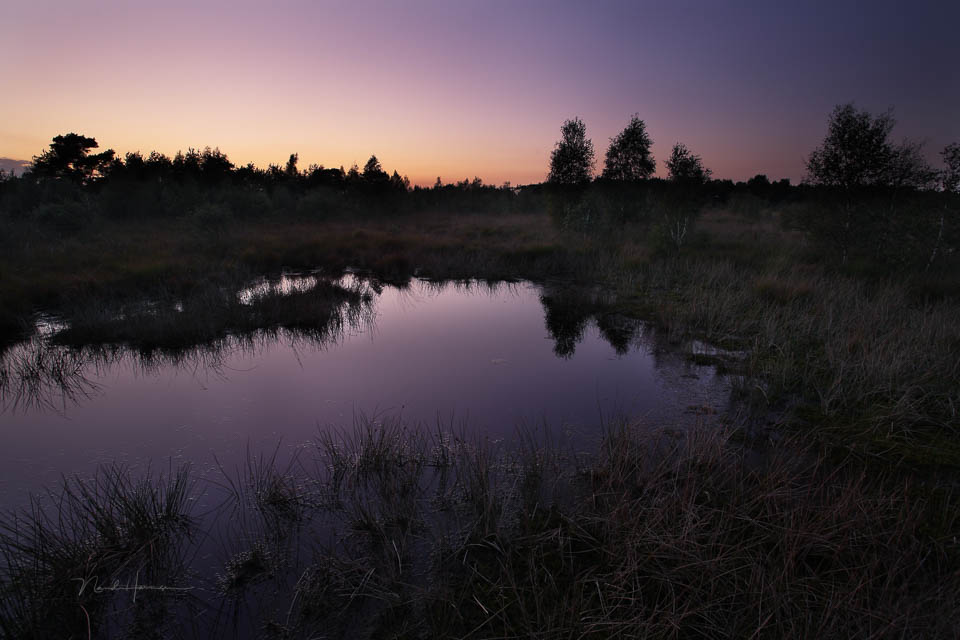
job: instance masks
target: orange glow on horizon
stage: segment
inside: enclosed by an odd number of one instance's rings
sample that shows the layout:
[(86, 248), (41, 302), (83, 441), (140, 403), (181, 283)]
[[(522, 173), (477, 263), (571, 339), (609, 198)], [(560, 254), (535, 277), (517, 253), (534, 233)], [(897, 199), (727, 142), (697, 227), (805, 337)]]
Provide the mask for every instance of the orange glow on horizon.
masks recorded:
[[(809, 48), (810, 36), (822, 37), (822, 18), (807, 8), (703, 8), (694, 15), (677, 9), (614, 1), (600, 9), (559, 2), (548, 11), (531, 3), (503, 5), (465, 2), (353, 3), (349, 6), (293, 0), (270, 6), (245, 0), (153, 3), (113, 0), (83, 4), (57, 0), (40, 0), (9, 5), (0, 26), (0, 59), (4, 60), (0, 114), (0, 157), (28, 160), (44, 151), (54, 136), (73, 131), (96, 138), (102, 148), (172, 155), (187, 148), (219, 147), (236, 164), (283, 164), (291, 153), (299, 153), (299, 167), (361, 165), (374, 153), (386, 168), (423, 185), (481, 177), (487, 184), (540, 182), (547, 176), (550, 153), (566, 118), (581, 117), (595, 146), (599, 173), (608, 141), (637, 113), (647, 123), (659, 174), (674, 142), (684, 142), (719, 178), (746, 179), (758, 173), (799, 180), (805, 158), (824, 136), (827, 116), (834, 105), (854, 98), (874, 112), (896, 105), (899, 135), (927, 141), (932, 162), (945, 143), (960, 139), (960, 89), (926, 81), (917, 70), (951, 57), (921, 50), (946, 41), (931, 37), (881, 49), (866, 41), (859, 13), (833, 18), (853, 25), (832, 43), (846, 64), (824, 75), (829, 60)], [(907, 18), (895, 11), (887, 17), (877, 8), (875, 32), (899, 37)], [(951, 22), (915, 12), (927, 30)]]

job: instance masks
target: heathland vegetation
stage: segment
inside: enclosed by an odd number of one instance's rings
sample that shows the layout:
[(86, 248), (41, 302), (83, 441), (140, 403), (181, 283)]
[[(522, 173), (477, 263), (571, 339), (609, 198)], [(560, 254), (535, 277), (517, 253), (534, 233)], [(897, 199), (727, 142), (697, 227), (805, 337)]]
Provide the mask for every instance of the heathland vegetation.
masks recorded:
[[(677, 142), (659, 180), (645, 123), (636, 115), (610, 144), (599, 176), (594, 177), (595, 151), (579, 118), (564, 122), (544, 184), (491, 186), (475, 179), (417, 188), (372, 156), (363, 168), (299, 167), (294, 153), (284, 166), (237, 167), (216, 148), (165, 156), (100, 152), (94, 139), (75, 134), (59, 135), (25, 175), (0, 179), (0, 330), (7, 345), (31, 335), (37, 312), (55, 315), (67, 328), (60, 340), (72, 345), (122, 343), (143, 350), (182, 348), (231, 333), (326, 322), (332, 307), (356, 296), (330, 287), (330, 302), (292, 299), (254, 312), (222, 295), (257, 275), (304, 268), (336, 275), (348, 267), (372, 280), (401, 283), (412, 277), (587, 281), (610, 289), (616, 312), (654, 323), (675, 343), (698, 338), (737, 355), (710, 357), (736, 381), (734, 411), (723, 430), (645, 442), (624, 425), (610, 430), (600, 453), (585, 462), (531, 444), (518, 453), (419, 438), (416, 429), (365, 428), (323, 446), (327, 462), (318, 476), (258, 463), (230, 485), (240, 512), (248, 507), (258, 533), (226, 563), (220, 590), (238, 600), (267, 581), (279, 599), (262, 616), (264, 636), (299, 637), (314, 633), (406, 637), (951, 637), (960, 632), (960, 530), (955, 492), (960, 471), (960, 144), (944, 148), (942, 168), (928, 166), (917, 144), (891, 142), (894, 119), (841, 104), (831, 115), (826, 136), (808, 155), (806, 181), (797, 185), (759, 175), (744, 183), (713, 179), (703, 159)], [(107, 634), (105, 601), (61, 588), (60, 580), (81, 570), (123, 576), (133, 567), (180, 584), (171, 572), (192, 519), (181, 475), (148, 485), (110, 469), (92, 485), (65, 484), (58, 514), (37, 511), (8, 519), (0, 536), (3, 637), (42, 636), (53, 627)], [(281, 532), (308, 536), (308, 522), (337, 519), (349, 534), (329, 548), (310, 543), (312, 561), (297, 567), (290, 582), (274, 586), (293, 544)], [(158, 606), (142, 612), (169, 618), (161, 593)]]

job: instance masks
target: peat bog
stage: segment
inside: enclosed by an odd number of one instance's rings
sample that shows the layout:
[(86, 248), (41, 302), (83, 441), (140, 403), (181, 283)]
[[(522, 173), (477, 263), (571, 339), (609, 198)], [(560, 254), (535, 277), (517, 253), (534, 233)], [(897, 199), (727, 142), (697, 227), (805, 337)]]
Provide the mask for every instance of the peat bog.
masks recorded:
[[(413, 189), (387, 175), (242, 173), (207, 152), (195, 156), (195, 175), (157, 180), (120, 171), (101, 180), (12, 179), (0, 182), (1, 426), (12, 430), (30, 415), (69, 416), (108, 398), (130, 398), (154, 380), (208, 381), (210, 397), (252, 375), (236, 363), (259, 363), (254, 386), (282, 400), (263, 417), (258, 441), (225, 427), (220, 458), (121, 456), (108, 444), (83, 474), (72, 465), (51, 469), (64, 477), (7, 509), (0, 525), (0, 636), (5, 637), (622, 637), (952, 637), (959, 630), (960, 556), (957, 506), (960, 308), (957, 298), (957, 195), (947, 190), (711, 181), (702, 171), (691, 179), (627, 181), (601, 178), (584, 185), (487, 186), (477, 182)], [(369, 390), (409, 383), (386, 407), (344, 411), (335, 425), (287, 424), (285, 386), (315, 404), (370, 350), (417, 341), (397, 317), (423, 332), (423, 347), (361, 373)], [(465, 371), (461, 395), (548, 405), (519, 424), (495, 410), (479, 415), (480, 429), (438, 408), (455, 395), (458, 371)], [(675, 385), (674, 417), (629, 406), (615, 385), (635, 383), (650, 372)], [(318, 362), (339, 362), (327, 385), (297, 388), (269, 368), (278, 352), (306, 373)], [(594, 384), (544, 387), (543, 372), (573, 371), (589, 360), (618, 374)], [(58, 443), (67, 452), (98, 427), (77, 420)], [(169, 444), (184, 433), (173, 423), (150, 436)], [(431, 339), (438, 354), (464, 349), (463, 364), (430, 356)], [(576, 404), (579, 434), (571, 440), (566, 409)], [(468, 329), (446, 341), (441, 328), (457, 326), (457, 313)], [(162, 407), (150, 406), (142, 420), (163, 419)], [(510, 378), (509, 366), (543, 362)], [(283, 437), (298, 428), (311, 434), (291, 442)], [(647, 394), (661, 402), (671, 399), (662, 387)]]

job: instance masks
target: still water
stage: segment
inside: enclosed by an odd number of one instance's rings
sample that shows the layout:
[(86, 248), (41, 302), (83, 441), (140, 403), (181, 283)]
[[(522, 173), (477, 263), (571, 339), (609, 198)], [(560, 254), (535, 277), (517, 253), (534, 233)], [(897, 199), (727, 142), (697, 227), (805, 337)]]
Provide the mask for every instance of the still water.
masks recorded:
[[(4, 383), (0, 419), (0, 507), (21, 506), (30, 492), (57, 485), (62, 475), (89, 475), (100, 463), (119, 462), (135, 468), (161, 468), (187, 461), (203, 475), (240, 465), (249, 453), (286, 451), (315, 440), (319, 430), (348, 429), (358, 421), (396, 419), (427, 429), (443, 429), (508, 440), (522, 427), (544, 429), (586, 448), (599, 436), (601, 425), (615, 416), (630, 416), (652, 426), (686, 426), (725, 410), (730, 385), (710, 367), (692, 364), (646, 325), (605, 312), (602, 292), (586, 290), (570, 295), (568, 287), (535, 284), (437, 283), (417, 279), (402, 287), (375, 285), (347, 277), (349, 286), (365, 288), (365, 307), (321, 340), (284, 330), (231, 337), (172, 356), (151, 355), (120, 348), (94, 354), (65, 347), (44, 346), (43, 340), (14, 347), (2, 355)], [(67, 370), (25, 392), (17, 378), (39, 349), (54, 350)], [(279, 280), (259, 282), (239, 294), (242, 300), (263, 289), (290, 290), (312, 286), (313, 277), (287, 276)]]

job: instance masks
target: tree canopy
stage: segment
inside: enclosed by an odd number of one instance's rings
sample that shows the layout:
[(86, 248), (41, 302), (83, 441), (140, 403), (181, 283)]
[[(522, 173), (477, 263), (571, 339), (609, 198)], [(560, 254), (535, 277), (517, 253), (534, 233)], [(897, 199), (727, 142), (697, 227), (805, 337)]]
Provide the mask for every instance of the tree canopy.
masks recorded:
[(654, 173), (656, 165), (650, 150), (652, 141), (646, 131), (644, 121), (638, 118), (638, 114), (634, 114), (629, 123), (611, 142), (606, 153), (605, 164), (602, 177), (613, 180), (624, 181), (638, 181), (648, 178)]
[(295, 178), (299, 176), (299, 171), (297, 166), (299, 157), (297, 153), (291, 153), (289, 158), (284, 168), (284, 174), (289, 178)]
[(827, 135), (822, 144), (813, 151), (806, 162), (807, 174), (806, 181), (811, 184), (848, 189), (864, 187), (911, 187), (922, 188), (930, 185), (935, 175), (921, 155), (921, 145), (907, 141), (895, 146), (889, 138), (895, 122), (891, 111), (875, 116), (864, 110), (858, 110), (852, 102), (835, 107), (830, 117)]
[(371, 155), (371, 156), (366, 163), (362, 171), (363, 180), (367, 182), (374, 182), (378, 183), (387, 181), (389, 177), (387, 173), (383, 169), (381, 164), (375, 155)]
[(564, 122), (561, 129), (562, 137), (557, 143), (551, 154), (550, 169), (548, 179), (550, 183), (570, 185), (585, 183), (590, 181), (595, 157), (593, 143), (586, 138), (586, 130), (584, 124), (578, 117)]
[(682, 143), (676, 143), (673, 148), (670, 157), (666, 162), (669, 180), (677, 182), (703, 184), (707, 182), (712, 174), (711, 170), (704, 167), (700, 156), (692, 154), (688, 148)]
[(945, 168), (942, 181), (944, 190), (950, 192), (956, 192), (960, 191), (960, 144), (955, 143), (946, 146), (941, 153), (945, 164)]
[(31, 170), (32, 174), (39, 177), (61, 178), (83, 183), (89, 181), (93, 176), (104, 172), (113, 160), (116, 153), (111, 149), (97, 154), (89, 154), (90, 150), (98, 147), (97, 140), (76, 133), (54, 136), (49, 149), (33, 159)]

